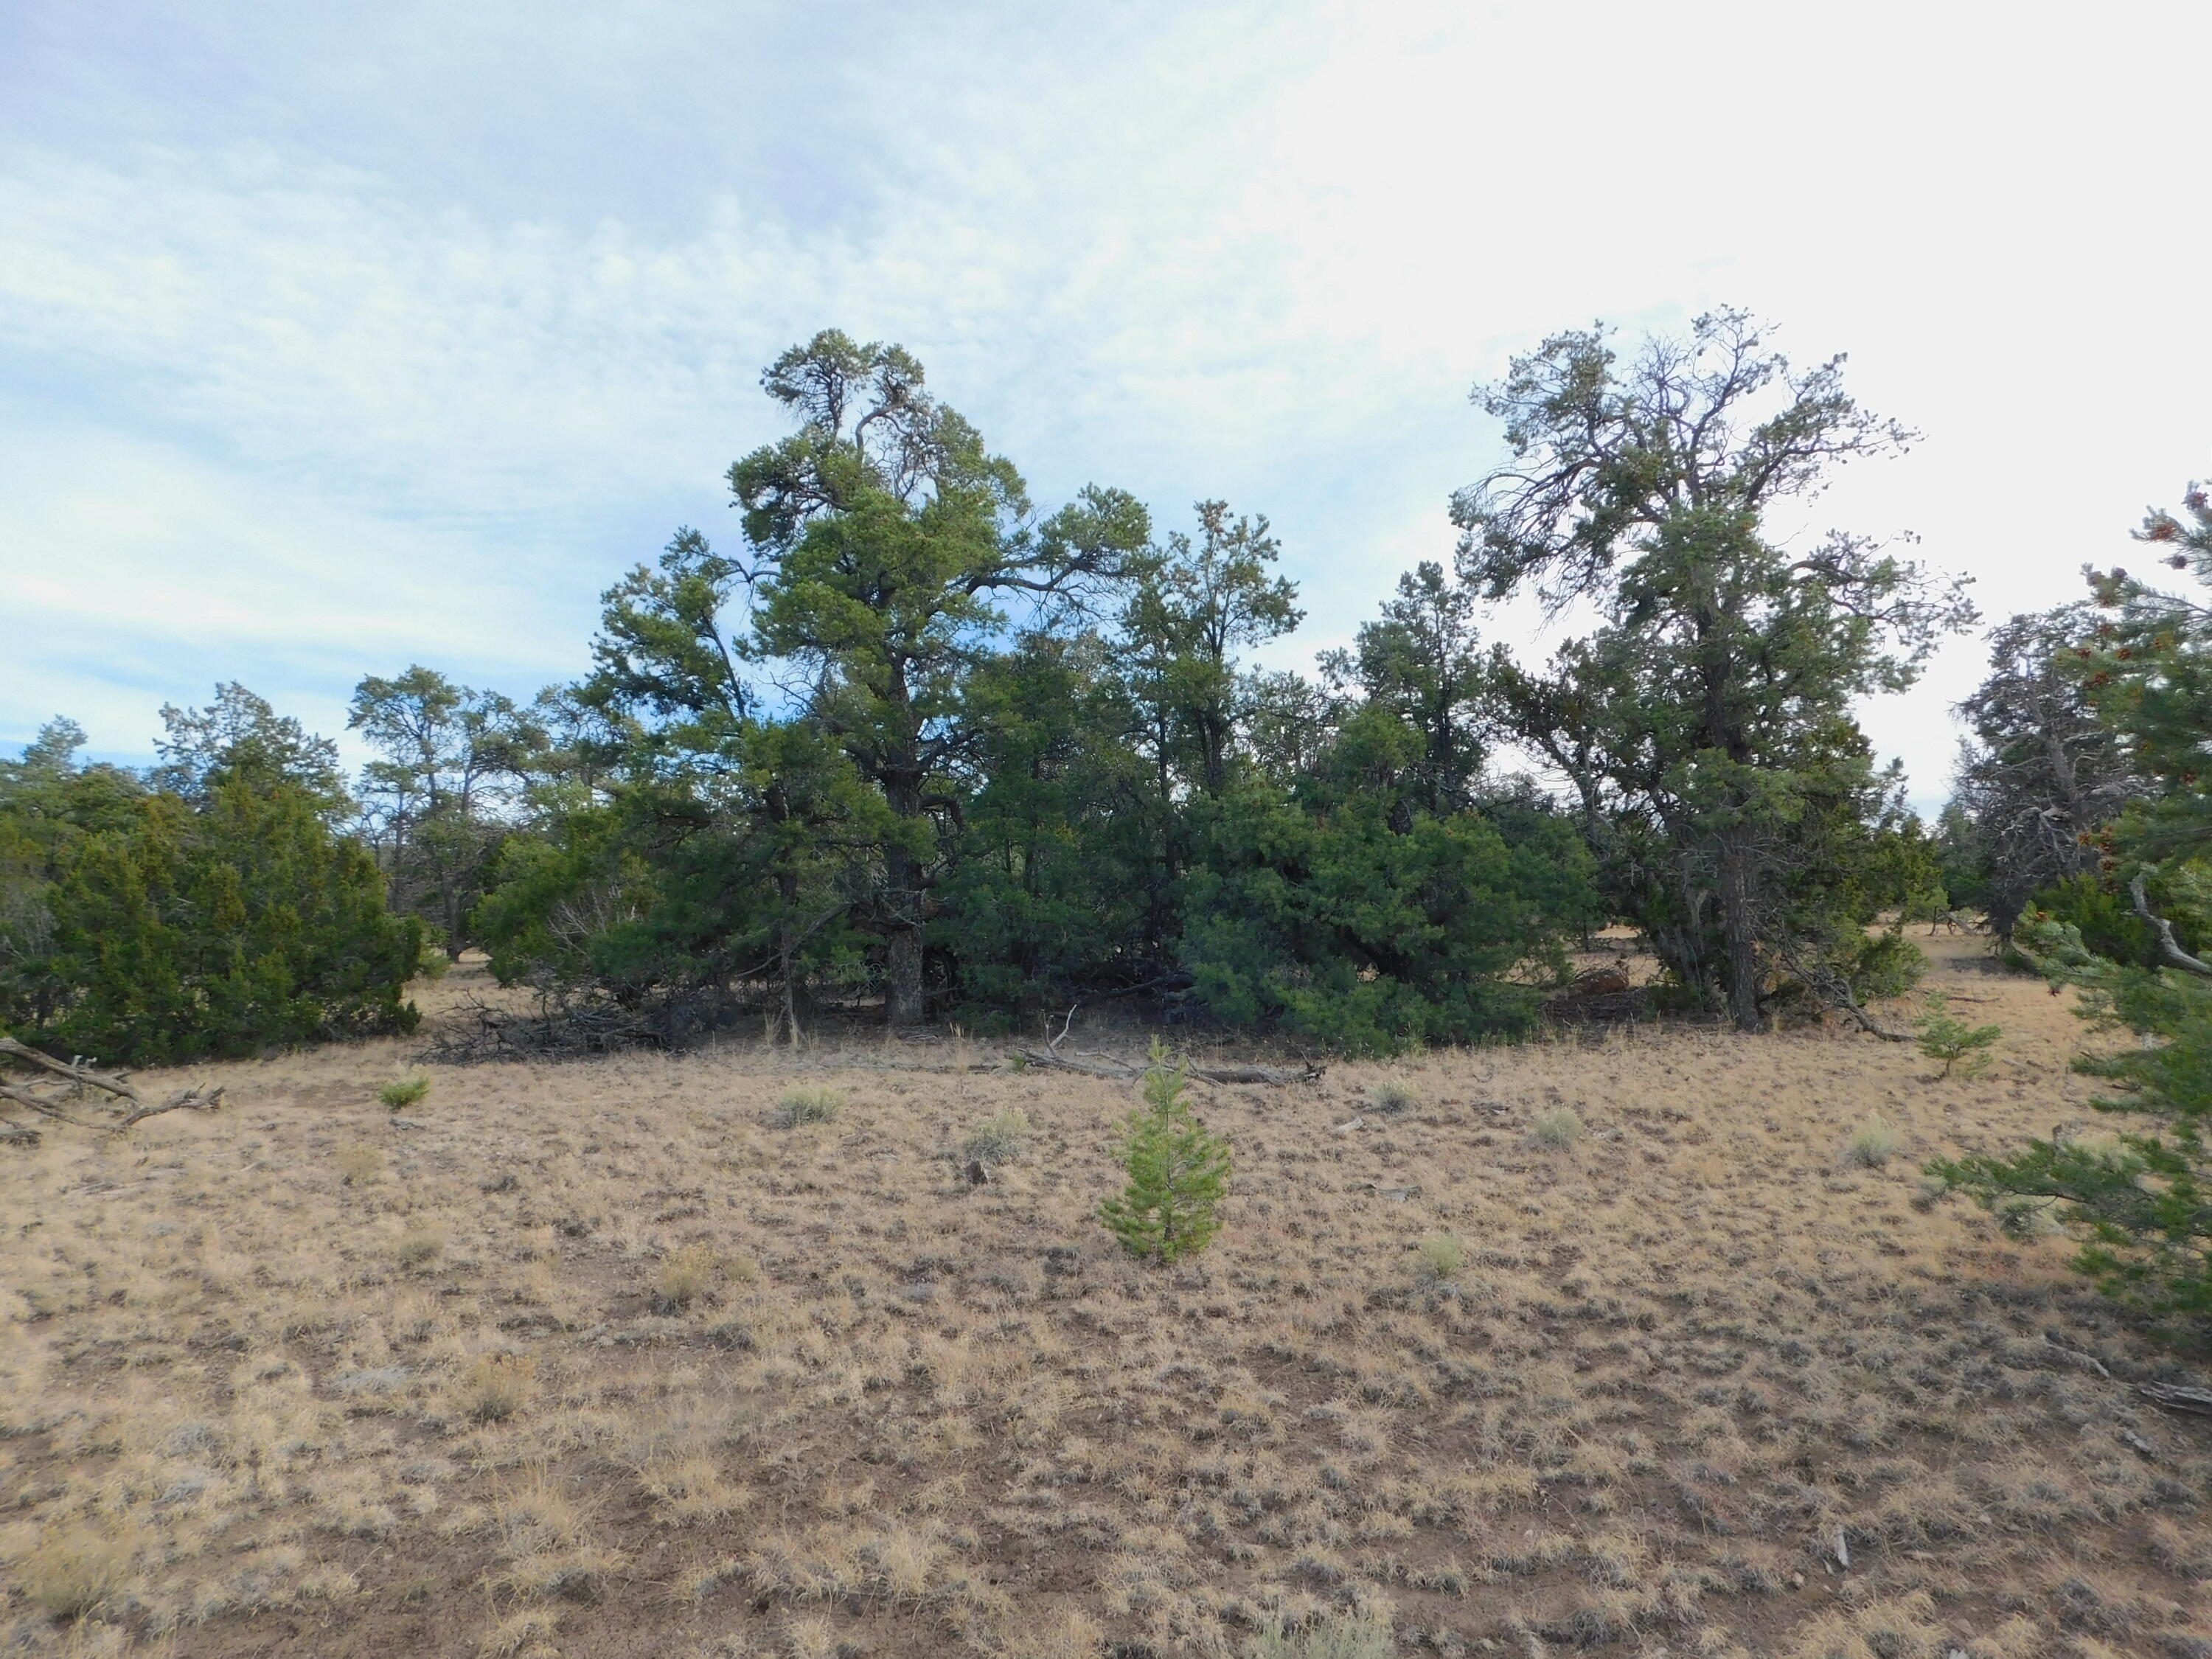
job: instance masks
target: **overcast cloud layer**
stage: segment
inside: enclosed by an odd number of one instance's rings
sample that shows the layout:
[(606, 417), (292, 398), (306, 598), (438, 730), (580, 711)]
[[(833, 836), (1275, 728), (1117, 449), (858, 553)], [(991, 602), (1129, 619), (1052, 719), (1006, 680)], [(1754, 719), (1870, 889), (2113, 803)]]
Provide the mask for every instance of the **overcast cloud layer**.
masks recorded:
[[(2130, 526), (2212, 467), (2203, 327), (2204, 132), (2189, 83), (2212, 40), (2203, 8), (2107, 5), (2051, 18), (1969, 5), (365, 5), (350, 9), (12, 0), (0, 38), (0, 750), (66, 711), (115, 756), (149, 754), (156, 708), (235, 678), (331, 732), (357, 678), (419, 661), (521, 695), (582, 671), (599, 590), (686, 522), (734, 540), (719, 474), (779, 424), (756, 379), (777, 349), (825, 325), (904, 343), (1049, 506), (1092, 479), (1133, 489), (1173, 528), (1201, 495), (1272, 515), (1310, 615), (1284, 662), (1343, 641), (1414, 559), (1449, 557), (1447, 496), (1500, 459), (1499, 435), (1466, 394), (1545, 334), (1602, 317), (1632, 334), (1728, 301), (1760, 312), (1801, 361), (1848, 349), (1855, 391), (1926, 434), (1909, 458), (1855, 472), (1801, 515), (1803, 530), (1917, 531), (1931, 562), (1971, 574), (1992, 617), (2076, 596), (2081, 562), (2125, 561)], [(1882, 753), (1904, 756), (1923, 805), (1942, 798), (1955, 738), (1948, 712), (1981, 662), (1966, 641), (1913, 692), (1867, 711)], [(1527, 651), (1544, 644), (1519, 613), (1492, 630)]]

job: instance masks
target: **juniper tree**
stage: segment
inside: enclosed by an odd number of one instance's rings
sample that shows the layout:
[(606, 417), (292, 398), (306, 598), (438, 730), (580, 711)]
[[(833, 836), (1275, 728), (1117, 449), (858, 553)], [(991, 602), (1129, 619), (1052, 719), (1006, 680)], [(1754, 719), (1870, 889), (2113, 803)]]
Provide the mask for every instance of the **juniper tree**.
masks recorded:
[(1856, 697), (1909, 686), (1936, 637), (1972, 617), (1961, 592), (1863, 538), (1839, 532), (1798, 550), (1779, 544), (1770, 519), (1781, 502), (1813, 495), (1838, 465), (1901, 451), (1912, 434), (1859, 407), (1843, 388), (1841, 357), (1797, 374), (1744, 313), (1725, 311), (1697, 319), (1686, 339), (1652, 338), (1624, 361), (1599, 330), (1553, 336), (1475, 398), (1504, 422), (1513, 459), (1455, 497), (1461, 575), (1492, 600), (1533, 590), (1555, 612), (1578, 601), (1595, 608), (1603, 622), (1538, 670), (1499, 657), (1493, 670), (1502, 723), (1559, 767), (1577, 793), (1586, 828), (1606, 856), (1616, 903), (1642, 923), (1669, 968), (1698, 1000), (1727, 1006), (1741, 1029), (1759, 1027), (1768, 975), (1791, 962), (1818, 979), (1820, 958), (1852, 950), (1868, 905), (1836, 902), (1838, 860), (1856, 860), (1897, 787), (1876, 771), (1851, 711)]

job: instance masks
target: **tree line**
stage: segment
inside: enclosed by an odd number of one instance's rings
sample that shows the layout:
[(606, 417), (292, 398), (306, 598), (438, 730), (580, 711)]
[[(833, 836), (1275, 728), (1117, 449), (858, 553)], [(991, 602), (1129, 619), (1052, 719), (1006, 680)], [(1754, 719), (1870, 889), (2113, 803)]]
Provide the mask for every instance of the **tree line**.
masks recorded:
[[(426, 949), (483, 948), (501, 981), (535, 988), (552, 1018), (618, 1040), (672, 1042), (743, 1016), (789, 1038), (831, 1017), (1022, 1028), (1082, 1000), (1130, 998), (1163, 1018), (1279, 1029), (1343, 1051), (1381, 1052), (1524, 1031), (1591, 929), (1626, 921), (1659, 958), (1665, 1003), (1757, 1030), (1792, 1008), (1865, 1008), (1913, 982), (1919, 957), (1891, 918), (1950, 881), (1999, 912), (1997, 852), (2001, 806), (2012, 772), (1968, 787), (1937, 831), (1919, 825), (1851, 714), (1861, 696), (1910, 685), (1936, 642), (1976, 620), (1960, 585), (1863, 536), (1786, 542), (1775, 520), (1850, 461), (1897, 453), (1913, 435), (1852, 400), (1838, 358), (1801, 371), (1741, 312), (1629, 345), (1599, 329), (1549, 337), (1474, 397), (1504, 424), (1509, 460), (1453, 498), (1456, 555), (1407, 572), (1354, 641), (1304, 674), (1258, 668), (1251, 655), (1303, 620), (1267, 520), (1210, 500), (1168, 525), (1127, 491), (1094, 485), (1048, 510), (903, 349), (826, 331), (781, 355), (762, 378), (791, 429), (728, 469), (736, 545), (687, 528), (605, 591), (588, 675), (525, 701), (459, 685), (424, 666), (361, 681), (349, 721), (375, 757), (356, 781), (340, 777), (333, 749), (233, 685), (208, 710), (166, 709), (162, 763), (143, 775), (76, 762), (75, 730), (59, 722), (0, 772), (0, 1025), (75, 1050), (139, 1059), (227, 1052), (407, 1023), (403, 986)], [(1482, 607), (1525, 594), (1589, 624), (1540, 665), (1480, 638)], [(1998, 725), (2037, 716), (2039, 635), (2008, 645), (2021, 684), (1969, 707)], [(2135, 798), (2093, 764), (2069, 769), (2087, 816)], [(2077, 869), (2033, 869), (2004, 854), (2020, 904)]]

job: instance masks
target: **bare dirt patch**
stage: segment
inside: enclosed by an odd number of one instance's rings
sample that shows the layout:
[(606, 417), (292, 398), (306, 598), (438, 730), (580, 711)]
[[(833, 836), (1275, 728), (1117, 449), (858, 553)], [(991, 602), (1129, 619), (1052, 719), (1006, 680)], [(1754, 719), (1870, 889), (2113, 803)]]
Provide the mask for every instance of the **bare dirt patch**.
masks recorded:
[[(1310, 1086), (1192, 1088), (1238, 1160), (1224, 1233), (1200, 1259), (1165, 1273), (1124, 1261), (1095, 1218), (1130, 1085), (994, 1065), (991, 1046), (867, 1042), (791, 1058), (738, 1043), (672, 1057), (418, 1069), (419, 1042), (338, 1048), (148, 1081), (222, 1084), (229, 1109), (0, 1155), (0, 1567), (14, 1650), (218, 1655), (1164, 1655), (1236, 1653), (1271, 1615), (1364, 1606), (1389, 1616), (1402, 1652), (1693, 1650), (1883, 1658), (2212, 1652), (2202, 1583), (2212, 1571), (2212, 1426), (2160, 1413), (2130, 1384), (2192, 1369), (2139, 1336), (2064, 1270), (2065, 1241), (2009, 1233), (1960, 1201), (1925, 1205), (1917, 1166), (1933, 1152), (1994, 1149), (2087, 1115), (2087, 1087), (2064, 1070), (2081, 1031), (2039, 983), (1983, 972), (1979, 941), (1934, 939), (1937, 981), (2007, 1030), (1990, 1076), (1942, 1082), (1912, 1048), (1826, 1030), (1761, 1037), (1651, 1027), (1330, 1072)], [(978, 1127), (1018, 1111), (1025, 1132), (975, 1185)], [(420, 1069), (433, 1086), (398, 1115), (376, 1091)], [(835, 1095), (826, 1119), (779, 1109), (794, 1089)]]

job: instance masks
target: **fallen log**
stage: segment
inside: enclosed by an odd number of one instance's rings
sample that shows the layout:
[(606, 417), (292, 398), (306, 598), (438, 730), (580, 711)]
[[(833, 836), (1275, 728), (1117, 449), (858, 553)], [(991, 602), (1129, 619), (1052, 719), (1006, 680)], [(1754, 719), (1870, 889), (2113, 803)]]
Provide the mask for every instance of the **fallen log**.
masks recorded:
[(115, 1097), (136, 1101), (141, 1098), (136, 1087), (127, 1081), (123, 1074), (106, 1074), (94, 1071), (81, 1058), (65, 1063), (14, 1039), (0, 1036), (0, 1054), (10, 1056), (57, 1074), (78, 1085), (97, 1089)]
[[(1316, 1063), (1296, 1068), (1265, 1066), (1255, 1064), (1232, 1064), (1222, 1066), (1187, 1066), (1185, 1073), (1193, 1079), (1218, 1084), (1243, 1084), (1277, 1086), (1317, 1081), (1326, 1068)], [(1132, 1080), (1144, 1076), (1146, 1068), (1096, 1051), (1077, 1051), (1094, 1064), (1048, 1049), (1025, 1048), (1016, 1051), (1029, 1063), (1115, 1080)]]
[[(0, 1054), (39, 1067), (46, 1074), (22, 1085), (0, 1084), (0, 1099), (20, 1105), (52, 1121), (92, 1132), (122, 1133), (150, 1117), (179, 1109), (212, 1110), (221, 1106), (226, 1091), (199, 1085), (180, 1091), (158, 1104), (149, 1103), (123, 1076), (99, 1073), (81, 1059), (65, 1063), (12, 1039), (0, 1038)], [(87, 1120), (64, 1109), (64, 1103), (79, 1097), (88, 1088), (106, 1092), (123, 1115), (111, 1121)], [(0, 1138), (20, 1146), (35, 1144), (37, 1133), (22, 1125), (0, 1126)], [(49, 1092), (38, 1092), (42, 1083)], [(124, 1111), (119, 1103), (130, 1103)]]
[(2154, 1383), (2136, 1384), (2138, 1393), (2155, 1403), (2174, 1410), (2212, 1416), (2212, 1389), (2191, 1386)]

